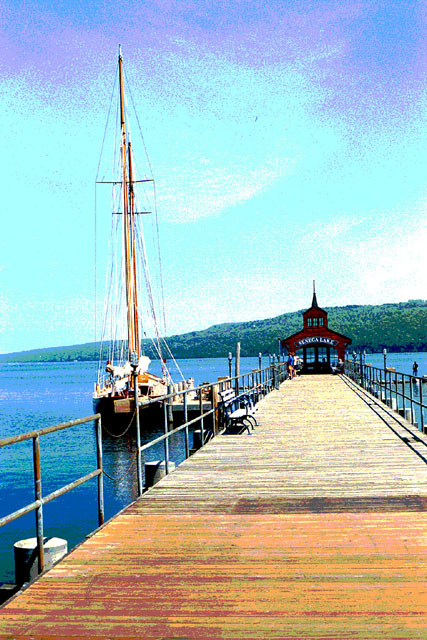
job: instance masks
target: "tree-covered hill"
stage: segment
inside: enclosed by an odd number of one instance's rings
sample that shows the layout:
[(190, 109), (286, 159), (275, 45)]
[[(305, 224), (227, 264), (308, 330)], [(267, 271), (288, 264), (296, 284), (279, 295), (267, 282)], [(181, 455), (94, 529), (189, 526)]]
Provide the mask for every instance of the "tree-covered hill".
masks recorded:
[[(378, 352), (385, 348), (391, 351), (427, 351), (427, 300), (412, 300), (407, 302), (378, 305), (355, 305), (327, 308), (329, 327), (333, 330), (348, 336), (352, 339), (351, 349), (365, 349), (369, 352)], [(230, 351), (234, 353), (237, 341), (241, 342), (241, 355), (246, 356), (254, 356), (260, 353), (278, 353), (278, 338), (282, 339), (302, 329), (302, 310), (263, 320), (215, 325), (207, 329), (168, 337), (167, 342), (175, 358), (214, 357), (222, 357)], [(97, 360), (99, 356), (99, 346), (96, 342), (78, 345), (41, 349), (0, 355), (0, 362)], [(150, 343), (145, 343), (145, 351), (150, 357), (155, 358)]]

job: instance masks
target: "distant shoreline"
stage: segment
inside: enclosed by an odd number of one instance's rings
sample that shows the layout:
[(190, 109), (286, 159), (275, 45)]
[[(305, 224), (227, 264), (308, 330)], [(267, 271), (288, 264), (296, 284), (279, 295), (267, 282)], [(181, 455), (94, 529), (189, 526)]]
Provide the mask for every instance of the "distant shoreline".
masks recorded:
[[(377, 305), (349, 305), (341, 307), (324, 308), (328, 313), (330, 326), (333, 330), (349, 336), (352, 340), (349, 351), (366, 351), (370, 353), (381, 353), (385, 347), (389, 353), (414, 353), (427, 351), (427, 300), (411, 300), (406, 302)], [(228, 352), (235, 352), (237, 342), (241, 342), (241, 357), (256, 357), (260, 353), (264, 356), (278, 352), (278, 339), (283, 339), (302, 328), (302, 310), (267, 319), (214, 325), (207, 329), (166, 337), (170, 349), (176, 359), (209, 358), (227, 357)], [(99, 360), (100, 343), (93, 342), (68, 346), (52, 347), (0, 354), (0, 363), (13, 362), (95, 362)], [(152, 348), (151, 340), (143, 340), (144, 351), (153, 361), (158, 359), (158, 355)], [(101, 359), (107, 359), (109, 343), (105, 342)]]

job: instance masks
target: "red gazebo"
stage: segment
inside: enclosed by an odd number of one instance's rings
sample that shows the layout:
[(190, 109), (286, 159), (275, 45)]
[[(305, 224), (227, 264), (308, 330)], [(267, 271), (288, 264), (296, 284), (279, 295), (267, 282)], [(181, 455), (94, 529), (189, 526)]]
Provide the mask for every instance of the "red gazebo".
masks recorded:
[(328, 313), (318, 306), (315, 289), (314, 289), (312, 304), (310, 308), (303, 313), (303, 329), (281, 341), (282, 351), (285, 347), (288, 352), (298, 356), (302, 359), (303, 363), (302, 373), (331, 373), (331, 367), (339, 359), (344, 361), (346, 347), (352, 343), (351, 339), (344, 335), (331, 330), (328, 326)]

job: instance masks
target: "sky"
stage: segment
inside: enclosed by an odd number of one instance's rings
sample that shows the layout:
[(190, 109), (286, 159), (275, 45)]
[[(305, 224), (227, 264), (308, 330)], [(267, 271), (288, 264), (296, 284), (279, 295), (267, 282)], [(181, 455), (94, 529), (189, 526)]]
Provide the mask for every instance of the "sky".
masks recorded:
[(168, 335), (201, 329), (220, 323), (261, 319), (310, 307), (314, 279), (318, 302), (324, 307), (354, 304), (377, 304), (427, 298), (426, 221), (427, 197), (426, 0), (127, 0), (117, 1), (2, 0), (0, 6), (1, 29), (0, 100), (2, 205), (0, 247), (0, 353), (89, 342), (99, 337), (103, 264), (109, 255), (110, 211), (99, 209), (105, 199), (94, 187), (117, 64), (119, 43), (156, 185)]

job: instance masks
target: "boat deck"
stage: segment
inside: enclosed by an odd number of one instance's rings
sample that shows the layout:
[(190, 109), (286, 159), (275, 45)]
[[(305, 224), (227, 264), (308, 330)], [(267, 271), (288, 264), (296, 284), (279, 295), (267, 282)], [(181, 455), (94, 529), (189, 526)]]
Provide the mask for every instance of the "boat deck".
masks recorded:
[(261, 402), (258, 414), (260, 425), (252, 434), (217, 437), (61, 561), (0, 611), (0, 637), (13, 638), (229, 638), (368, 639), (425, 638), (427, 623), (427, 440), (403, 420), (371, 399), (367, 403), (339, 376), (309, 376), (286, 382)]

